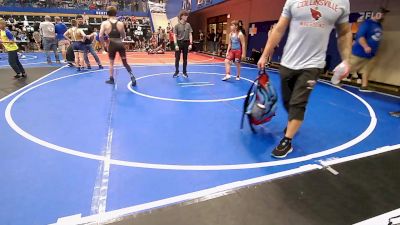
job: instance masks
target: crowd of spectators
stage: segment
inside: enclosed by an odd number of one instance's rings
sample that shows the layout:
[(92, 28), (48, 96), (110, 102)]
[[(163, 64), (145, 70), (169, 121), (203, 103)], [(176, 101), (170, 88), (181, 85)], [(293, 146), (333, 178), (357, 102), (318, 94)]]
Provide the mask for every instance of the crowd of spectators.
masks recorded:
[[(126, 30), (127, 36), (125, 40), (126, 46), (128, 51), (144, 51), (151, 52), (155, 49), (162, 49), (162, 52), (174, 50), (173, 41), (173, 35), (171, 26), (164, 28), (159, 27), (153, 33), (150, 28), (150, 22), (148, 18), (143, 18), (137, 19), (134, 17), (127, 16), (125, 17), (119, 17), (120, 21), (124, 22)], [(28, 21), (27, 16), (0, 16), (7, 21), (8, 28), (12, 33), (16, 39), (21, 51), (30, 52), (41, 51), (43, 50), (42, 39), (42, 35), (40, 34), (39, 27), (40, 22), (44, 21), (44, 17), (36, 18), (40, 21)], [(96, 20), (96, 23), (90, 23), (90, 20), (87, 15), (86, 23), (94, 30), (98, 32), (99, 30), (101, 21), (107, 20), (104, 16), (100, 21)], [(101, 45), (95, 41), (93, 44), (95, 49), (98, 51), (103, 51)], [(70, 26), (70, 18), (63, 18), (63, 22), (68, 26)], [(52, 22), (54, 22), (54, 18), (52, 18)]]
[(120, 11), (144, 12), (148, 12), (148, 7), (147, 0), (0, 0), (0, 6), (26, 7), (43, 8), (57, 8), (72, 9), (95, 10), (105, 10), (109, 6), (115, 6)]

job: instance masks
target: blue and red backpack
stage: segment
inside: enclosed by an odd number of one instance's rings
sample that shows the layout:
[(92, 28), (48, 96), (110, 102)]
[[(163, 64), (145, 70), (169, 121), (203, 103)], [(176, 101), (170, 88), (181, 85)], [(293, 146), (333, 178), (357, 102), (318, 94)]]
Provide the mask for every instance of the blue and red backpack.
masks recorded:
[(243, 128), (244, 118), (247, 114), (248, 121), (251, 129), (255, 133), (254, 125), (260, 125), (270, 121), (275, 115), (277, 107), (277, 102), (278, 98), (275, 89), (271, 83), (268, 75), (265, 69), (259, 71), (259, 74), (256, 80), (254, 80), (249, 90), (245, 99), (244, 104), (241, 125), (241, 129)]

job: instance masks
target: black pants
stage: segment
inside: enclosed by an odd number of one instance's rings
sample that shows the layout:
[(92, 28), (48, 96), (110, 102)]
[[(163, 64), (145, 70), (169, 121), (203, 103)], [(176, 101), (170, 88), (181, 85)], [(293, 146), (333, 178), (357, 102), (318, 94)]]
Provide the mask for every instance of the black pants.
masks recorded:
[(204, 51), (204, 40), (202, 40), (201, 42), (200, 40), (199, 47), (199, 51)]
[(14, 51), (8, 51), (8, 61), (10, 65), (15, 72), (15, 73), (20, 74), (25, 74), (25, 71), (22, 65), (19, 60), (17, 52), (19, 52), (16, 50)]
[(315, 68), (304, 69), (298, 70), (294, 70), (281, 66), (280, 71), (281, 80), (282, 94), (285, 109), (286, 109), (289, 115), (289, 121), (294, 119), (302, 121), (304, 120), (304, 116), (309, 97), (313, 89), (317, 82), (319, 76), (323, 69)]
[(188, 51), (189, 41), (178, 41), (179, 51), (175, 51), (175, 66), (177, 74), (179, 71), (179, 66), (181, 51), (183, 54), (183, 73), (186, 73), (187, 71), (187, 61)]

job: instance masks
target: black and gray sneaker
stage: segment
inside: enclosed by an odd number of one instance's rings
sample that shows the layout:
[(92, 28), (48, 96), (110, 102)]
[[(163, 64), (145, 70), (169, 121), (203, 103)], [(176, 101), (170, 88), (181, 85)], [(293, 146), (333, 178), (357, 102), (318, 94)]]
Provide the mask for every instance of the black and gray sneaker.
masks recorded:
[(183, 72), (183, 76), (184, 78), (188, 78), (188, 76), (187, 72)]
[(132, 84), (131, 82), (132, 87), (136, 86), (137, 82), (136, 84), (136, 79), (132, 72), (129, 73), (130, 77)]
[(390, 112), (390, 115), (394, 117), (400, 118), (400, 111), (396, 111), (398, 112)]
[(21, 78), (21, 74), (16, 74), (14, 77), (14, 79), (20, 79)]
[(27, 74), (26, 73), (22, 73), (21, 78), (23, 79), (27, 78)]
[(175, 78), (179, 77), (179, 72), (175, 72), (173, 75), (173, 78)]
[(106, 81), (107, 84), (113, 84), (111, 85), (115, 84), (114, 78), (112, 77), (110, 77), (109, 80)]
[(291, 139), (285, 137), (285, 138), (282, 139), (279, 144), (271, 153), (272, 157), (279, 158), (285, 158), (288, 154), (292, 152), (293, 150), (291, 143)]
[(97, 66), (99, 67), (99, 71), (100, 70), (105, 68), (101, 65)]

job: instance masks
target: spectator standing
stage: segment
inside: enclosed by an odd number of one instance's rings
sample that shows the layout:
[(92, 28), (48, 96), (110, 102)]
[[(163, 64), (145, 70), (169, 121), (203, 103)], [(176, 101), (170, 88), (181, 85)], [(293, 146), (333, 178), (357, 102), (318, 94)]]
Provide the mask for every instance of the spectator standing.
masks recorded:
[(371, 71), (374, 65), (374, 60), (373, 60), (377, 53), (383, 33), (382, 25), (381, 24), (384, 19), (384, 15), (390, 11), (384, 8), (379, 8), (381, 9), (377, 10), (371, 19), (368, 19), (361, 24), (359, 29), (356, 35), (356, 39), (353, 45), (352, 50), (352, 55), (350, 59), (351, 69), (352, 67), (351, 73), (354, 73), (363, 69), (362, 78), (362, 83), (359, 91), (368, 92), (372, 91), (368, 86), (368, 78)]
[(56, 24), (55, 27), (55, 31), (57, 39), (58, 47), (59, 50), (61, 50), (64, 62), (67, 62), (66, 56), (66, 52), (70, 44), (68, 40), (65, 39), (64, 34), (68, 29), (66, 25), (62, 22), (60, 17), (55, 17)]
[(203, 30), (199, 30), (199, 41), (200, 49), (198, 50), (203, 51), (204, 47), (205, 36), (203, 32), (201, 31)]
[(47, 59), (47, 63), (50, 64), (52, 63), (49, 52), (51, 50), (53, 51), (56, 59), (56, 63), (60, 63), (59, 54), (58, 56), (57, 48), (57, 44), (54, 24), (51, 21), (51, 17), (49, 16), (45, 16), (45, 21), (41, 23), (40, 24), (39, 28), (42, 38), (42, 42), (43, 46)]
[(208, 42), (207, 50), (209, 53), (213, 53), (215, 51), (214, 47), (215, 33), (214, 29), (211, 29), (211, 32), (209, 32), (207, 40)]
[(12, 34), (6, 27), (7, 26), (6, 21), (0, 19), (0, 44), (2, 44), (7, 51), (8, 55), (8, 60), (9, 64), (15, 72), (17, 74), (13, 77), (16, 79), (22, 78), (26, 78), (26, 73), (22, 65), (19, 60), (18, 55), (18, 47), (16, 43), (15, 42), (15, 38)]
[(38, 30), (37, 30), (33, 32), (32, 36), (36, 46), (37, 50), (40, 51), (41, 49), (41, 36)]
[(215, 36), (214, 45), (214, 51), (217, 53), (219, 53), (220, 46), (222, 42), (222, 32), (218, 27), (217, 32)]
[(169, 45), (169, 47), (171, 51), (175, 50), (174, 39), (174, 34), (172, 29), (170, 29), (168, 33)]

